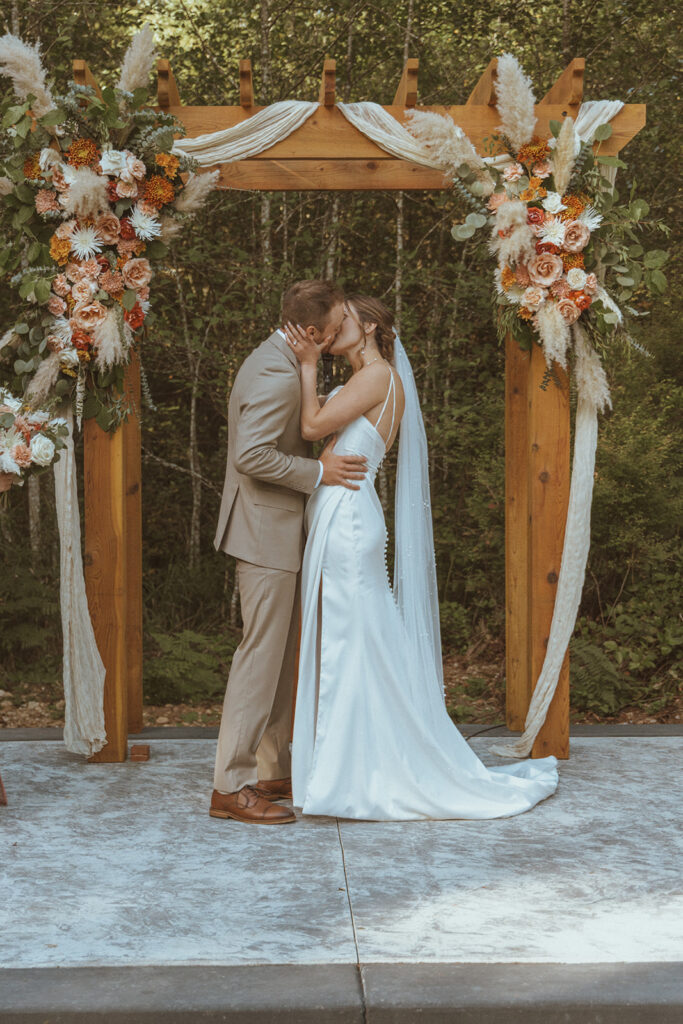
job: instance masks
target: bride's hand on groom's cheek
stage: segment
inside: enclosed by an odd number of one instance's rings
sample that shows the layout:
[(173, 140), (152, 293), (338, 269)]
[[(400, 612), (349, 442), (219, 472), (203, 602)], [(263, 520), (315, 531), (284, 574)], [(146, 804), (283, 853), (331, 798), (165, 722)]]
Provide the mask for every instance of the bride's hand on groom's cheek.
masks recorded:
[(284, 327), (284, 331), (286, 339), (291, 351), (295, 354), (300, 363), (309, 363), (315, 365), (324, 350), (327, 339), (323, 339), (322, 343), (317, 343), (312, 340), (301, 325), (295, 325), (288, 322)]

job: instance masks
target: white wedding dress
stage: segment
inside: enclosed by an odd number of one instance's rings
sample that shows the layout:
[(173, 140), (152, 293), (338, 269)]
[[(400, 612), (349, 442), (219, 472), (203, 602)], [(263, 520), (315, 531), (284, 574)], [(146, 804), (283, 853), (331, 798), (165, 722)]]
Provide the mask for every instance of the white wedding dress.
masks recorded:
[[(307, 539), (302, 570), (302, 630), (292, 749), (293, 804), (305, 814), (372, 820), (446, 819), (486, 819), (520, 814), (551, 795), (558, 786), (557, 757), (551, 756), (488, 768), (482, 763), (450, 718), (444, 702), (438, 625), (420, 613), (428, 599), (421, 597), (422, 573), (412, 581), (402, 578), (403, 596), (401, 607), (392, 591), (385, 562), (387, 535), (383, 511), (373, 483), (385, 453), (385, 444), (377, 428), (363, 414), (340, 430), (334, 452), (365, 455), (369, 470), (357, 492), (340, 486), (321, 486), (313, 493), (306, 510)], [(417, 518), (411, 525), (405, 512), (402, 533), (397, 520), (396, 544), (403, 547), (403, 565), (409, 565), (417, 541)], [(434, 562), (428, 484), (421, 508), (412, 512), (424, 524)], [(402, 468), (399, 449), (399, 472), (404, 471), (404, 493), (419, 497), (419, 476)], [(394, 369), (384, 409), (377, 423), (385, 425), (395, 404)], [(401, 372), (408, 414), (409, 386), (417, 399), (411, 370)], [(406, 594), (420, 599), (411, 617)], [(403, 365), (410, 367), (402, 347)], [(429, 648), (436, 643), (439, 657)]]

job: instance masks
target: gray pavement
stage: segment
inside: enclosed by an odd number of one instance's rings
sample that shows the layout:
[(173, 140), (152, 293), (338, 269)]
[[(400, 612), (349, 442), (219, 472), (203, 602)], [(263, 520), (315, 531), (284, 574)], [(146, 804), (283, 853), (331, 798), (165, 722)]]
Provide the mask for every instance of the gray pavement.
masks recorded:
[[(0, 1021), (203, 1021), (470, 1021), (657, 1022), (683, 1018), (683, 897), (681, 893), (681, 729), (670, 733), (575, 735), (569, 761), (560, 761), (560, 784), (555, 795), (520, 816), (486, 821), (363, 822), (301, 815), (295, 824), (268, 829), (207, 816), (216, 740), (165, 730), (130, 737), (151, 744), (150, 761), (115, 765), (89, 764), (52, 739), (1, 735), (0, 769), (10, 803), (0, 809)], [(504, 762), (490, 751), (494, 732), (461, 727), (482, 760), (492, 765)]]

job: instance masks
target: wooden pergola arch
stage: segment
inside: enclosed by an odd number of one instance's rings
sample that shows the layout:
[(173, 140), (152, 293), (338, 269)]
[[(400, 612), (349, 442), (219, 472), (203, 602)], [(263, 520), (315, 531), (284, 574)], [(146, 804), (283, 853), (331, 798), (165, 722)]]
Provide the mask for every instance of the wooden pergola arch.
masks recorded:
[[(570, 431), (568, 379), (561, 367), (554, 365), (562, 387), (540, 388), (546, 365), (539, 345), (526, 354), (509, 335), (506, 344), (505, 432), (506, 572), (506, 716), (508, 728), (522, 731), (530, 699), (544, 659), (560, 566), (570, 480)], [(114, 435), (104, 432), (93, 419), (84, 420), (85, 570), (89, 607), (98, 646), (106, 668), (105, 719), (108, 743), (91, 761), (113, 762), (127, 759), (127, 735), (142, 729), (142, 608), (140, 428), (133, 415)], [(336, 107), (335, 60), (325, 59), (319, 95), (319, 109), (292, 135), (253, 158), (220, 165), (219, 188), (258, 190), (442, 190), (448, 187), (441, 172), (392, 157), (353, 127)], [(417, 107), (418, 60), (407, 60), (392, 104), (384, 108), (401, 123), (408, 107), (445, 114), (462, 127), (475, 146), (494, 133), (500, 119), (495, 104), (496, 58), (490, 62), (464, 105)], [(170, 112), (184, 123), (188, 138), (233, 126), (263, 108), (255, 105), (250, 60), (239, 61), (240, 102), (238, 106), (183, 106), (169, 61), (158, 59), (158, 109)], [(550, 137), (549, 121), (577, 115), (582, 100), (585, 59), (575, 57), (536, 107), (538, 135)], [(569, 676), (567, 656), (552, 704), (531, 755), (569, 757)], [(612, 136), (600, 145), (601, 154), (617, 155), (645, 124), (645, 104), (629, 104), (611, 121)], [(139, 365), (135, 356), (126, 371), (126, 391), (140, 402)], [(73, 61), (74, 80), (99, 89), (85, 61)]]

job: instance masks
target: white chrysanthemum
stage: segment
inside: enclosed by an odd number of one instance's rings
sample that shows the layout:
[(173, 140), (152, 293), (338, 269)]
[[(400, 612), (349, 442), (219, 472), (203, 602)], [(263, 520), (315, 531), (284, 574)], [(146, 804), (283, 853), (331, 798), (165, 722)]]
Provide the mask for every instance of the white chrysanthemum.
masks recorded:
[(21, 409), (22, 402), (11, 394), (10, 392), (4, 389), (0, 389), (0, 404), (5, 405), (14, 413), (16, 413)]
[(68, 319), (62, 316), (56, 316), (51, 327), (50, 333), (54, 335), (62, 342), (66, 344), (70, 343), (72, 335), (72, 329)]
[(143, 240), (150, 240), (159, 236), (162, 229), (160, 221), (155, 216), (145, 213), (136, 205), (129, 216), (130, 223), (138, 237)]
[(90, 226), (76, 228), (72, 233), (70, 238), (71, 250), (79, 259), (88, 259), (102, 250), (104, 243), (100, 236), (94, 228)]
[(584, 224), (591, 231), (595, 230), (603, 222), (603, 218), (592, 206), (587, 206), (578, 216), (576, 220)]
[(0, 472), (5, 473), (21, 474), (21, 470), (17, 463), (13, 460), (8, 451), (0, 451)]
[(74, 348), (66, 349), (58, 353), (57, 354), (60, 362), (70, 367), (75, 367), (79, 365), (79, 360), (78, 351)]
[(573, 267), (568, 271), (566, 276), (567, 282), (571, 288), (575, 290), (583, 288), (586, 282), (587, 275), (583, 269), (579, 267)]
[(560, 211), (566, 209), (566, 205), (562, 203), (562, 197), (560, 193), (553, 191), (549, 191), (546, 196), (542, 200), (542, 205), (544, 209), (550, 213), (556, 214)]
[(563, 245), (565, 234), (565, 224), (561, 221), (554, 221), (542, 225), (542, 230), (539, 237), (542, 242), (548, 242), (558, 246)]

